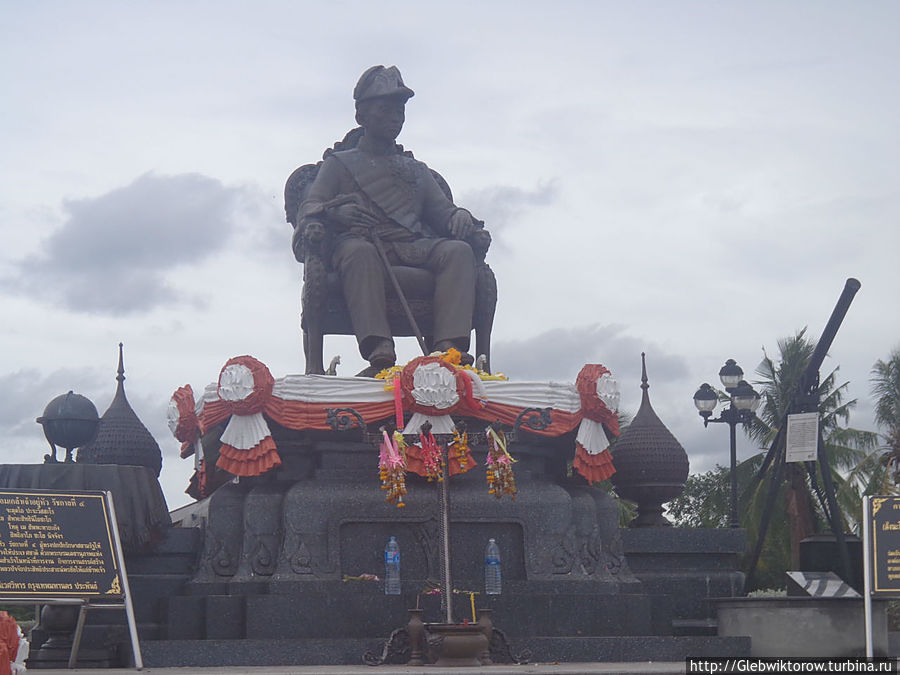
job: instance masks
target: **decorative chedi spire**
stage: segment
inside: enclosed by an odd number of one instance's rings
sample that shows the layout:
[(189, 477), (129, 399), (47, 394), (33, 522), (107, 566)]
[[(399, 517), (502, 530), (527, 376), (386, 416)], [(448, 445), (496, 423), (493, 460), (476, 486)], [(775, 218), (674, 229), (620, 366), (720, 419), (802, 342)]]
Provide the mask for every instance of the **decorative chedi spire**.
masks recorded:
[(144, 466), (152, 470), (158, 478), (162, 461), (159, 445), (134, 412), (126, 398), (124, 386), (123, 346), (120, 342), (117, 376), (117, 388), (113, 401), (101, 418), (96, 437), (87, 445), (79, 448), (76, 461), (80, 463), (133, 465)]
[(648, 527), (671, 526), (670, 522), (663, 516), (662, 505), (681, 494), (688, 475), (689, 465), (687, 455), (682, 446), (657, 416), (650, 403), (648, 391), (649, 387), (644, 353), (642, 353), (642, 401), (638, 412), (629, 426), (624, 430), (611, 449), (616, 472), (611, 479), (618, 493), (622, 498), (635, 502), (638, 507), (638, 516), (630, 523), (630, 527)]

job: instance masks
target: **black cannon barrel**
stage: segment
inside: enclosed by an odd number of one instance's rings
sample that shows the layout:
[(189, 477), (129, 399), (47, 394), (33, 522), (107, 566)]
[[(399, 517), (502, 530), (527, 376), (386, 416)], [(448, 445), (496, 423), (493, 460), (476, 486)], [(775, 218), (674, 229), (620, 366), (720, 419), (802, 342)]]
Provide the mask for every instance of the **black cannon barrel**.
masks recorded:
[(801, 391), (811, 387), (815, 382), (817, 374), (844, 318), (855, 295), (862, 285), (856, 278), (848, 278), (841, 294), (811, 357), (805, 372), (801, 380), (802, 386)]
[[(777, 458), (776, 473), (770, 485), (764, 510), (745, 581), (745, 588), (750, 588), (754, 581), (757, 566), (764, 542), (778, 489), (783, 478), (785, 451), (784, 444), (789, 414), (803, 410), (816, 411), (817, 400), (811, 409), (805, 406), (810, 405), (809, 397), (818, 380), (818, 372), (855, 295), (862, 285), (856, 278), (849, 278), (811, 357), (803, 376), (794, 391), (792, 404), (779, 422), (778, 431), (756, 476), (755, 482), (760, 481)], [(825, 495), (828, 506), (826, 513), (829, 523), (837, 541), (841, 559), (841, 575), (844, 580), (849, 578), (850, 563), (844, 536), (837, 516), (839, 512), (831, 472), (823, 468), (822, 475), (825, 486)], [(829, 462), (820, 427), (818, 442), (818, 460), (824, 467)], [(815, 475), (811, 464), (806, 464), (811, 478)]]

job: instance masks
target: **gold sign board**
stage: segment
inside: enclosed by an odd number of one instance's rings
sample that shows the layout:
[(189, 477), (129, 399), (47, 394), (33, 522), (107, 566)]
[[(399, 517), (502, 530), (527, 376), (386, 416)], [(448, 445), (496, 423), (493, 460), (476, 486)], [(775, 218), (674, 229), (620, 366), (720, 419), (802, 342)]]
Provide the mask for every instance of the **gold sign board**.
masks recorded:
[(105, 492), (95, 492), (1, 489), (0, 494), (0, 598), (89, 598), (98, 596), (111, 599), (123, 597), (122, 578), (115, 547), (118, 539), (112, 525)]
[(900, 497), (882, 496), (874, 496), (869, 499), (869, 508), (866, 514), (871, 530), (871, 569), (871, 591), (873, 595), (881, 595), (900, 596)]

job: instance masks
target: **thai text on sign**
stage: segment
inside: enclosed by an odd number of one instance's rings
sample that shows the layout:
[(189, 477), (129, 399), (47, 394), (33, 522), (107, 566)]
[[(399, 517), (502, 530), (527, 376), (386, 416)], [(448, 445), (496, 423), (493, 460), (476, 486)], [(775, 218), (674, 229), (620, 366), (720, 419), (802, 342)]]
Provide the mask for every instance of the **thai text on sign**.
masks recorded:
[(872, 496), (870, 500), (870, 512), (865, 515), (870, 519), (871, 535), (872, 567), (871, 574), (873, 594), (900, 595), (900, 498), (892, 497)]
[(106, 496), (103, 492), (64, 492), (0, 489), (0, 597), (122, 597), (122, 584), (114, 546), (115, 539), (107, 507)]

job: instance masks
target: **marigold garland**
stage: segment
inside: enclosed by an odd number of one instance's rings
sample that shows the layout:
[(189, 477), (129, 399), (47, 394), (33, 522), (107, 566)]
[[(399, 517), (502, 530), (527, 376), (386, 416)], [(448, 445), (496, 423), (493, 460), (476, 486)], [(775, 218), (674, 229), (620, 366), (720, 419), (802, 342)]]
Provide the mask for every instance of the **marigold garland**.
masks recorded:
[[(407, 493), (405, 482), (406, 463), (404, 455), (397, 440), (397, 433), (392, 440), (384, 428), (382, 428), (382, 441), (379, 456), (379, 474), (382, 484), (382, 489), (387, 490), (386, 502), (395, 504), (399, 508), (406, 507), (403, 498)], [(402, 434), (399, 439), (402, 443)]]
[(460, 467), (461, 471), (467, 470), (469, 461), (469, 454), (468, 435), (466, 431), (460, 431), (457, 427), (453, 432), (453, 438), (448, 448), (452, 452)]
[(375, 379), (385, 380), (384, 391), (393, 391), (395, 379), (398, 378), (404, 367), (400, 365), (396, 365), (383, 369), (374, 376)]
[[(446, 352), (436, 352), (433, 354), (438, 356), (445, 362), (460, 370), (467, 370), (473, 372), (483, 381), (507, 381), (509, 378), (501, 372), (490, 374), (471, 365), (461, 365), (461, 353), (457, 350), (452, 348)], [(381, 371), (374, 376), (375, 379), (384, 380), (384, 391), (393, 391), (395, 387), (395, 381), (403, 370), (405, 366), (395, 365)]]
[(501, 372), (493, 373), (489, 373), (469, 365), (460, 365), (459, 368), (463, 370), (468, 370), (477, 374), (482, 381), (508, 381), (509, 378)]
[(454, 348), (450, 348), (442, 354), (441, 359), (450, 364), (458, 367), (461, 363), (461, 352)]
[(499, 499), (505, 494), (514, 499), (517, 492), (512, 465), (516, 460), (511, 457), (507, 450), (507, 441), (502, 431), (498, 431), (489, 426), (486, 430), (488, 442), (488, 452), (486, 460), (486, 478), (490, 494)]

